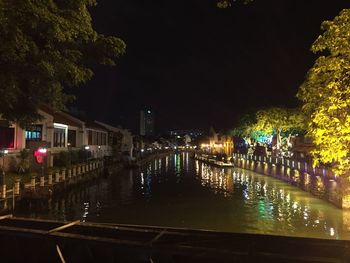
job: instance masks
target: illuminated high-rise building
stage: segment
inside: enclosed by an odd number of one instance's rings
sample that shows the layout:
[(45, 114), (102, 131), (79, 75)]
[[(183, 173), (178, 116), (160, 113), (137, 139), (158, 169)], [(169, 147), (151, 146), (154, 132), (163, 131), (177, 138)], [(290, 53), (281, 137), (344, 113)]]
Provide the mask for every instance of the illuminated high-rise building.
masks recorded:
[(155, 119), (154, 112), (150, 110), (141, 110), (140, 113), (140, 135), (145, 136), (151, 136), (155, 134)]

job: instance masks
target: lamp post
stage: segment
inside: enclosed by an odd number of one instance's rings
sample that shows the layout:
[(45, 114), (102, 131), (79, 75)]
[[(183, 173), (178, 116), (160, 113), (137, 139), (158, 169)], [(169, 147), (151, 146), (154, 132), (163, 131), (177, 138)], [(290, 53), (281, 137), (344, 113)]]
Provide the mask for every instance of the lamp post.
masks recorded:
[(85, 146), (84, 148), (85, 150), (86, 164), (88, 160), (88, 152), (90, 148), (89, 146)]
[(7, 149), (3, 149), (1, 150), (2, 162), (2, 177), (3, 177), (1, 182), (2, 182), (3, 185), (5, 182), (5, 157), (8, 153), (8, 150)]
[[(43, 186), (44, 182), (44, 164), (45, 158), (47, 155), (47, 148), (41, 147), (40, 147), (35, 151), (34, 152), (34, 157), (36, 158), (36, 162), (41, 166), (41, 170), (40, 185)], [(35, 183), (34, 186), (35, 188)]]
[(5, 198), (6, 198), (6, 192), (5, 175), (5, 157), (8, 153), (8, 150), (6, 149), (2, 149), (0, 153), (2, 157), (2, 171), (0, 181), (0, 183), (2, 187), (2, 196), (0, 197)]

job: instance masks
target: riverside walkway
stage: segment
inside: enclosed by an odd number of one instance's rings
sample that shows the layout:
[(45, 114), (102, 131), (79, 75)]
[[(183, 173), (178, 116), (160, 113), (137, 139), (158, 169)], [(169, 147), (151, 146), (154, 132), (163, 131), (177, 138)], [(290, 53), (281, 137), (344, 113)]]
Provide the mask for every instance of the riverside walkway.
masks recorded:
[(0, 216), (0, 252), (1, 262), (137, 262), (283, 262), (288, 263), (309, 262), (350, 262), (350, 241), (287, 237), (264, 235), (228, 233), (200, 230), (143, 226), (82, 223), (80, 221), (68, 222), (16, 218), (11, 215)]

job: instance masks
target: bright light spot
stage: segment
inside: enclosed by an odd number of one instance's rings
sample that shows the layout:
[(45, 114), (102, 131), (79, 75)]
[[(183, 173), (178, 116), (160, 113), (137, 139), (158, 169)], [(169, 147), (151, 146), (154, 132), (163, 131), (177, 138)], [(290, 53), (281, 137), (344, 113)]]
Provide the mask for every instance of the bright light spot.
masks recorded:
[(9, 151), (6, 149), (4, 150), (3, 151), (4, 154), (8, 154)]
[(47, 153), (47, 149), (45, 148), (39, 148), (38, 151), (40, 153), (45, 153), (43, 154)]
[(85, 146), (84, 148), (85, 150), (89, 150), (91, 148), (89, 146)]
[(330, 228), (330, 235), (333, 236), (335, 235), (335, 231), (334, 228)]
[(292, 207), (295, 211), (298, 207), (298, 205), (295, 201), (292, 206)]

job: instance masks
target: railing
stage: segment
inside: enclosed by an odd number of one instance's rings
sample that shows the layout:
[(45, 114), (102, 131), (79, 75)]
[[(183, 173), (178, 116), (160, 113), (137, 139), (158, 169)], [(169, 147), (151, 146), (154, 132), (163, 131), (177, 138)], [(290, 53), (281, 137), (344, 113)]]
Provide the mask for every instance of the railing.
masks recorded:
[[(52, 187), (57, 184), (70, 181), (71, 179), (75, 179), (83, 176), (88, 173), (92, 172), (104, 167), (104, 161), (98, 160), (99, 161), (94, 161), (86, 163), (76, 165), (72, 167), (67, 169), (63, 168), (54, 172), (49, 173), (46, 175), (39, 177), (39, 181), (37, 181), (37, 177), (32, 177), (29, 183), (24, 184), (24, 189), (29, 189), (34, 190), (39, 187)], [(16, 179), (16, 180), (12, 189), (6, 190), (8, 189), (7, 184), (0, 186), (0, 200), (4, 200), (17, 197), (22, 195), (20, 184), (20, 179)]]
[(273, 165), (277, 165), (287, 167), (298, 170), (300, 172), (302, 172), (319, 176), (327, 177), (332, 179), (336, 179), (337, 176), (334, 174), (332, 172), (329, 168), (325, 167), (313, 167), (311, 163), (305, 161), (295, 160), (289, 158), (285, 158), (272, 156), (259, 156), (247, 154), (240, 154), (234, 153), (232, 158), (238, 159), (254, 161), (256, 161)]

